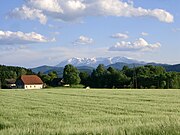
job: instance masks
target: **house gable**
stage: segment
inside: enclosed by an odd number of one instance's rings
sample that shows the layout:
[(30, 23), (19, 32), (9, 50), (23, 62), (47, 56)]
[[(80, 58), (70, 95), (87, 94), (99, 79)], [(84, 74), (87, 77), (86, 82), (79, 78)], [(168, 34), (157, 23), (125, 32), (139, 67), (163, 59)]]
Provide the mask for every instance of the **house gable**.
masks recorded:
[(18, 88), (31, 89), (42, 89), (43, 88), (43, 84), (44, 84), (42, 80), (41, 81), (41, 77), (40, 79), (37, 75), (22, 75), (20, 79), (16, 81), (17, 86)]

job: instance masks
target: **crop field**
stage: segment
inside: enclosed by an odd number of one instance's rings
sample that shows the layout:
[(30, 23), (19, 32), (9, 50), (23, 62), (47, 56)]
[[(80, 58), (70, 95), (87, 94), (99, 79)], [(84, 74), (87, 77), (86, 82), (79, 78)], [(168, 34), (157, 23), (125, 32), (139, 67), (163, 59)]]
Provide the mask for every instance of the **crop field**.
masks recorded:
[(90, 134), (99, 135), (171, 135), (180, 135), (180, 90), (107, 90), (93, 89), (89, 90), (79, 89), (63, 89), (28, 90), (0, 90), (0, 135), (73, 135), (92, 135)]

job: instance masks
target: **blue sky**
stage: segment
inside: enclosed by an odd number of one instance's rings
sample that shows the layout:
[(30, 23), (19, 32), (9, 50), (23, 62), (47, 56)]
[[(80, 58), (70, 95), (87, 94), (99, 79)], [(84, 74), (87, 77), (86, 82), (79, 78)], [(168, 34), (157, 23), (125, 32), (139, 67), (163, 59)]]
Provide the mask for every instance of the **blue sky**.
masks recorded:
[(0, 64), (28, 67), (34, 67), (42, 65), (56, 65), (62, 60), (74, 57), (108, 57), (121, 56), (149, 62), (157, 62), (173, 64), (180, 63), (180, 7), (179, 9), (180, 1), (178, 0), (169, 1), (159, 0), (17, 0), (1, 0), (0, 9), (0, 47), (1, 51), (0, 56)]

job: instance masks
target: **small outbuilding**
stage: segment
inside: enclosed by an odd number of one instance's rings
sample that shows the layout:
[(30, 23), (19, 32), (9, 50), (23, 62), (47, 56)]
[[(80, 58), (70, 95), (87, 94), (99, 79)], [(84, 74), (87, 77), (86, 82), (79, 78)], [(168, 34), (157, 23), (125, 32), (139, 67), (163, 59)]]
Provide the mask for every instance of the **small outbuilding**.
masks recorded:
[(7, 88), (12, 89), (16, 88), (16, 80), (14, 79), (5, 79), (5, 83)]
[(41, 77), (40, 79), (37, 75), (22, 75), (16, 82), (16, 84), (17, 88), (30, 89), (42, 89), (44, 84), (42, 80), (41, 81)]

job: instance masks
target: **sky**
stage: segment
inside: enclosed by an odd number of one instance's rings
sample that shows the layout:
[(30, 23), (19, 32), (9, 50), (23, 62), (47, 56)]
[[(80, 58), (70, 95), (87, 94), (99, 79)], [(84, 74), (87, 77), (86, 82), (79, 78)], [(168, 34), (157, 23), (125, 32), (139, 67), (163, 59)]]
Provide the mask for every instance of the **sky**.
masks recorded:
[(147, 62), (154, 62), (172, 64), (176, 64), (180, 63), (180, 7), (179, 9), (180, 1), (178, 0), (108, 0), (0, 0), (0, 65), (6, 65), (28, 67), (35, 67), (45, 65), (55, 66), (63, 60), (75, 57), (82, 58), (105, 57), (117, 57), (115, 56), (126, 57)]

